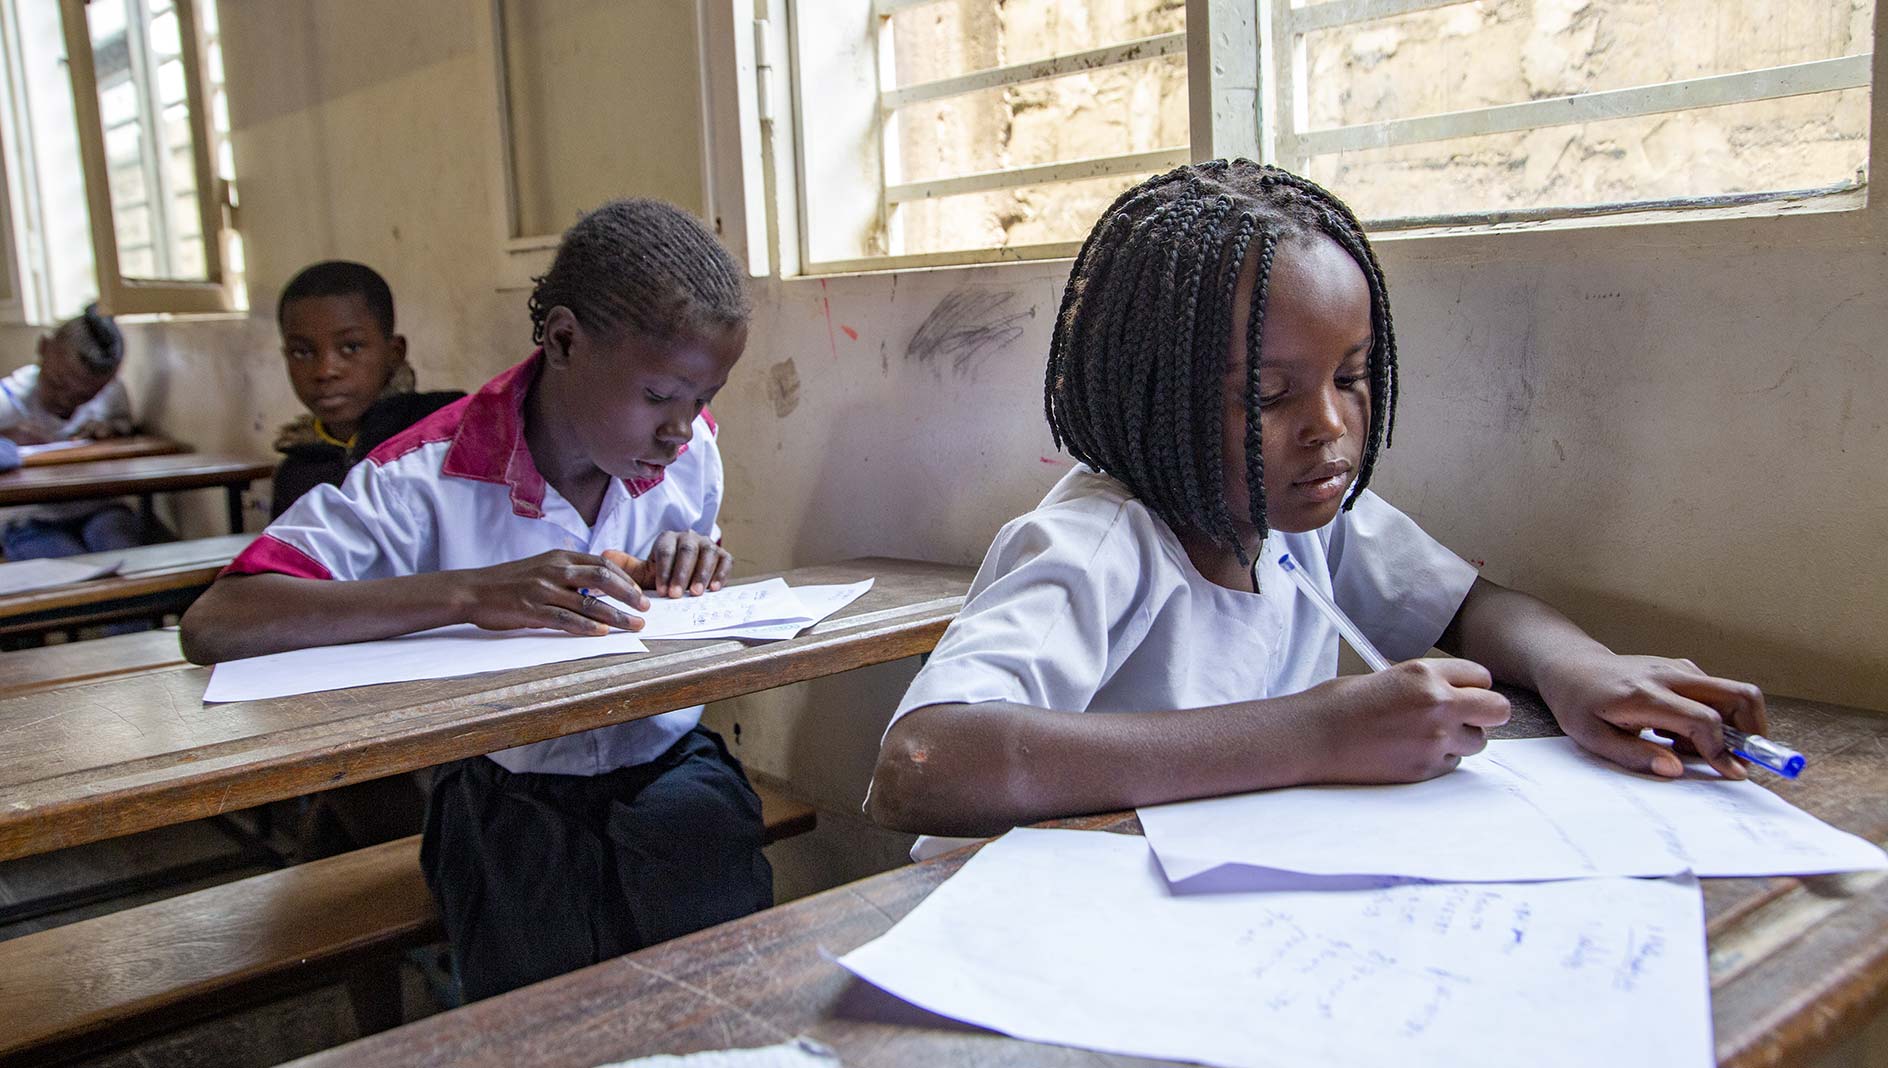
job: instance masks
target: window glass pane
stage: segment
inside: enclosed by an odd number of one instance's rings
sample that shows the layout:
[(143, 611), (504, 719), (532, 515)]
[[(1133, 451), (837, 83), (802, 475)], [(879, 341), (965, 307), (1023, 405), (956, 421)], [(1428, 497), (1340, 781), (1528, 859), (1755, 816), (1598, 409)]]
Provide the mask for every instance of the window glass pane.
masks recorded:
[(899, 47), (893, 68), (895, 86), (906, 86), (989, 68), (1018, 64), (1183, 30), (1185, 0), (1005, 0), (939, 0), (898, 12), (890, 18), (894, 40), (925, 42), (923, 47)]
[(97, 83), (121, 273), (128, 278), (200, 281), (208, 278), (197, 194), (193, 133), (189, 119), (178, 17), (163, 0), (95, 0), (86, 9)]
[[(1322, 30), (1304, 36), (1296, 108), (1283, 109), (1285, 122), (1297, 114), (1310, 132), (1862, 55), (1872, 48), (1874, 0), (1475, 0), (1411, 14)], [(1330, 184), (1367, 218), (1391, 218), (1557, 208), (1828, 187), (1855, 182), (1868, 161), (1869, 89), (1858, 87), (1809, 95), (1293, 159), (1287, 143), (1281, 142), (1282, 161)]]
[[(1185, 55), (1172, 55), (905, 105), (897, 109), (887, 131), (886, 182), (899, 184), (1187, 146), (1190, 139)], [(900, 86), (1096, 48), (1184, 28), (1184, 3), (1179, 0), (944, 0), (898, 13), (891, 18), (890, 65)], [(1080, 240), (1112, 197), (1137, 181), (1137, 177), (1044, 183), (1007, 190), (901, 203), (890, 208), (888, 251), (897, 255)]]
[(28, 313), (39, 322), (52, 322), (73, 316), (98, 295), (88, 206), (59, 4), (34, 2), (11, 4), (12, 24), (7, 28), (17, 36), (13, 108), (0, 123), (0, 134), (10, 139), (9, 150), (20, 166), (8, 175), (14, 204), (15, 238), (20, 244), (25, 269), (19, 287), (28, 301)]
[(623, 195), (658, 197), (699, 214), (703, 209), (699, 52), (694, 4), (597, 2), (593, 0), (500, 0), (517, 238), (561, 233), (582, 213)]

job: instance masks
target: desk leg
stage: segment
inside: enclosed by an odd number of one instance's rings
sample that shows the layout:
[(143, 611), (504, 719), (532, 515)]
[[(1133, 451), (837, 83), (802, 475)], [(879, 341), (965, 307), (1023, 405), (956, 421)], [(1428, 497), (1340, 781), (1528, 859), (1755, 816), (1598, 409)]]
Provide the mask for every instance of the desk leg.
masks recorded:
[(151, 536), (147, 533), (156, 529), (156, 520), (153, 494), (146, 493), (139, 496), (139, 511), (142, 531), (146, 532), (145, 536)]
[(230, 533), (240, 533), (244, 532), (243, 504), (242, 495), (244, 487), (239, 484), (225, 487), (227, 508), (227, 516)]

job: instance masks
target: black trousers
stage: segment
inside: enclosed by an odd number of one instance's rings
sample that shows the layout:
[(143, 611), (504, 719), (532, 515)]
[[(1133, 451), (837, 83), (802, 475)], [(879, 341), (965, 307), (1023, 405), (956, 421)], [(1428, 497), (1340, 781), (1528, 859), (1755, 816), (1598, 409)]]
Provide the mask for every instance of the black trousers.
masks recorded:
[(592, 777), (509, 772), (484, 756), (441, 767), (428, 803), (422, 855), (425, 877), (440, 906), (467, 1001), (485, 998), (763, 909), (772, 905), (772, 869), (761, 851), (764, 831), (758, 800), (738, 763), (715, 733), (698, 726), (653, 762)]

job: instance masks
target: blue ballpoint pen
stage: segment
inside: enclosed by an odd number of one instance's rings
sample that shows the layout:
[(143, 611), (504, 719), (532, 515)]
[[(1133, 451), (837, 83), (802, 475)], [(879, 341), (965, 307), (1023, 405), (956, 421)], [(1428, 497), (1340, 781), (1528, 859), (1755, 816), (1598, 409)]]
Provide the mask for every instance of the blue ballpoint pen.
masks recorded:
[[(1287, 551), (1279, 557), (1280, 566), (1336, 627), (1356, 652), (1375, 671), (1385, 670), (1390, 664), (1337, 605), (1316, 586)], [(1806, 760), (1800, 753), (1761, 735), (1749, 734), (1725, 725), (1722, 732), (1733, 753), (1786, 778), (1796, 779), (1806, 766)]]

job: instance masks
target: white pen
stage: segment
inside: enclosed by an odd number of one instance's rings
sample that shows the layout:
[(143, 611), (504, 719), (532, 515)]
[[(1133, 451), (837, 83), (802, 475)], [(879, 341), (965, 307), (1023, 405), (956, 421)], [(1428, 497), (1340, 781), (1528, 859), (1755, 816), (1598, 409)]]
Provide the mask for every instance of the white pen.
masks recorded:
[(1336, 627), (1351, 646), (1374, 672), (1390, 668), (1391, 663), (1354, 624), (1336, 603), (1323, 593), (1292, 557), (1288, 551), (1279, 556), (1280, 566)]

